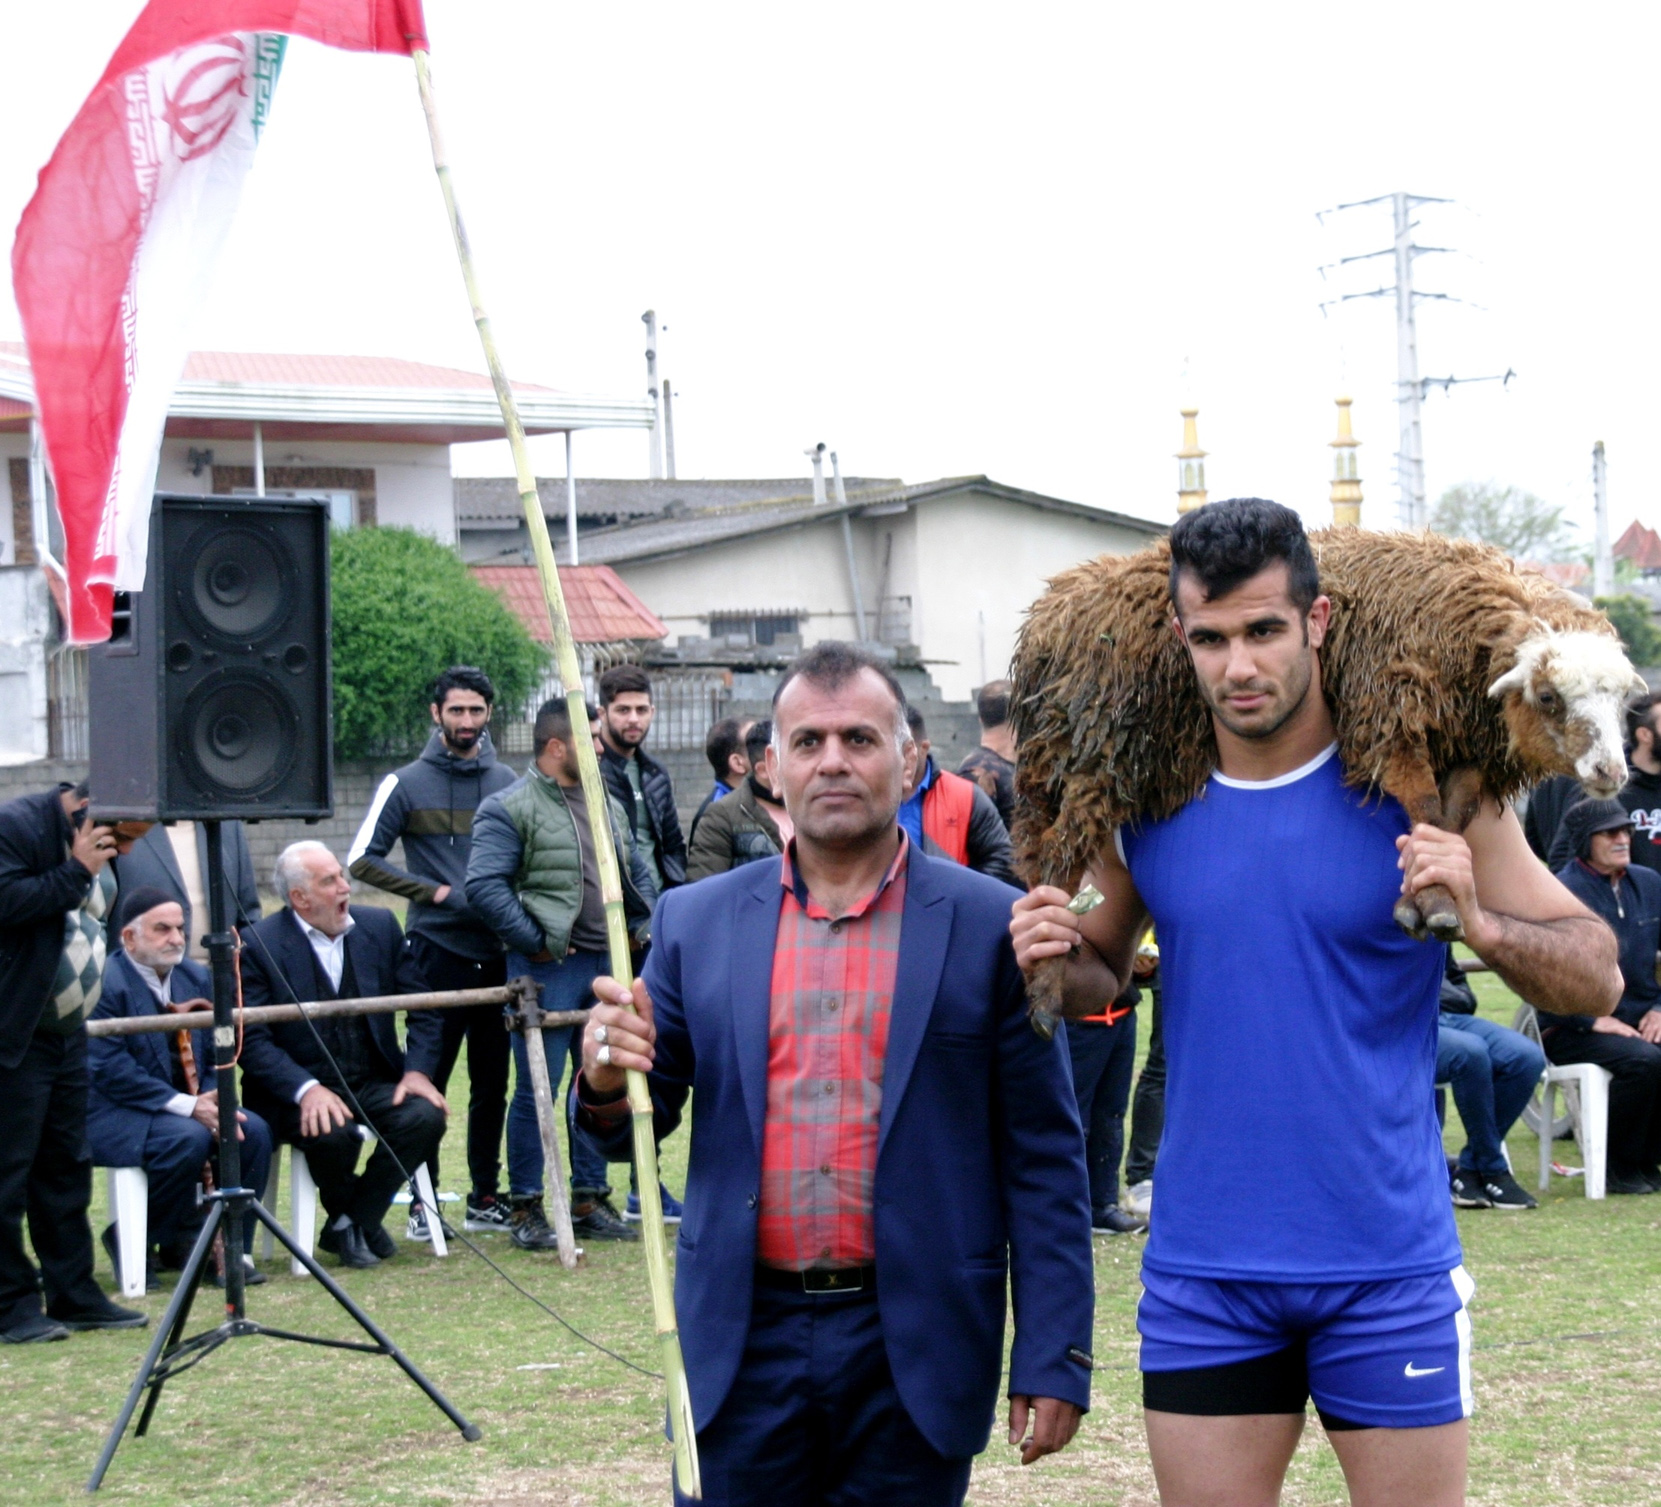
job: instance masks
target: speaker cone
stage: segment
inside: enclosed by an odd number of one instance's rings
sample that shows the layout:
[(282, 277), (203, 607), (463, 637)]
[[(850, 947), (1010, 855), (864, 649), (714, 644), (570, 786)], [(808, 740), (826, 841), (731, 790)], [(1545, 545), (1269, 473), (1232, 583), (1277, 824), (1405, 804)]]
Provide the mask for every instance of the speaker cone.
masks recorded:
[(278, 785), (292, 768), (298, 751), (301, 717), (290, 696), (269, 677), (243, 671), (222, 671), (199, 684), (186, 700), (180, 733), (186, 759), (203, 781), (218, 792), (241, 799), (255, 796)]
[(198, 530), (181, 554), (177, 589), (185, 612), (201, 631), (227, 642), (250, 643), (267, 637), (286, 621), (295, 592), (296, 565), (290, 550), (272, 531), (222, 518)]

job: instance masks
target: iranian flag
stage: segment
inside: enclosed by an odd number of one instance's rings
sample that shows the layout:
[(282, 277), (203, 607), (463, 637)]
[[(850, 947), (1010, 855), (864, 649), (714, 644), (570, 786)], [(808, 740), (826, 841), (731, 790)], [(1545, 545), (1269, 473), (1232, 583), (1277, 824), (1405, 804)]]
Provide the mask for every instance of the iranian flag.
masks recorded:
[(143, 588), (151, 501), (167, 408), (190, 348), (190, 325), (228, 231), (269, 110), (288, 34), (347, 49), (407, 54), (427, 47), (420, 0), (151, 0), (135, 22), (44, 168), (19, 224), (12, 256), (13, 277), (63, 532), (70, 640), (95, 643), (110, 636), (112, 590)]

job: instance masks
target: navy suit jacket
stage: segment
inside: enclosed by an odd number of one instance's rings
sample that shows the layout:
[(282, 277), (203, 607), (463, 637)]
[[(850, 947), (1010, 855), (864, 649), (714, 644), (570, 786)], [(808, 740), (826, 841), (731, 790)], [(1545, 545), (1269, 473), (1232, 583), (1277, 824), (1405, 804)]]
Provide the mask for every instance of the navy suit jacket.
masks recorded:
[[(315, 999), (315, 956), (293, 913), (286, 907), (243, 932), (241, 959), (243, 1005), (250, 1007)], [(270, 1104), (291, 1105), (298, 1090), (308, 1079), (321, 1078), (327, 1061), (307, 1023), (301, 1020), (246, 1027), (241, 1061), (246, 1097), (262, 1115)], [(351, 907), (354, 924), (345, 945), (361, 998), (425, 992), (427, 987), (395, 916), (384, 907)], [(399, 1044), (392, 1012), (366, 1015), (370, 1036), (388, 1078), (396, 1080), (407, 1070), (433, 1075), (438, 1063), (442, 1033), (440, 1011), (418, 1010), (407, 1014), (407, 1053)]]
[[(948, 1457), (974, 1456), (987, 1442), (998, 1393), (1008, 1283), (1016, 1318), (1009, 1391), (1087, 1405), (1094, 1292), (1090, 1213), (1083, 1140), (1064, 1042), (1040, 1040), (1026, 1021), (1024, 987), (1007, 930), (1015, 889), (912, 847), (882, 1089), (874, 1210), (878, 1302), (888, 1358), (902, 1402), (930, 1445)], [(739, 1366), (750, 1324), (768, 1064), (771, 967), (782, 900), (781, 861), (776, 857), (668, 891), (659, 903), (645, 976), (657, 1022), (656, 1068), (651, 1078), (660, 1134), (676, 1125), (689, 1092), (695, 1093), (685, 1206), (676, 1249), (676, 1299), (696, 1425), (705, 1428), (723, 1404)]]
[[(138, 1035), (88, 1037), (88, 1136), (113, 1166), (140, 1166), (143, 1152), (151, 1118), (164, 1110), (175, 1092), (168, 1034), (149, 1031)], [(110, 953), (105, 969), (101, 996), (91, 1019), (161, 1014), (157, 1001), (124, 952)], [(172, 970), (167, 981), (170, 1000), (212, 999), (211, 978), (205, 969), (186, 958)], [(211, 1027), (191, 1032), (192, 1049), (202, 1082), (210, 1092), (214, 1083), (214, 1053)]]

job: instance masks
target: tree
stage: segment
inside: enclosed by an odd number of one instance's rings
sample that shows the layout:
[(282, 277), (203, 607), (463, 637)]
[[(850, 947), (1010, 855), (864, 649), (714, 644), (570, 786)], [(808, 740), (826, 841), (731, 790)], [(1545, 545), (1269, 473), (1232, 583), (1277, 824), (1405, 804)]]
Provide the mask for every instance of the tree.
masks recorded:
[(453, 549), (412, 530), (374, 527), (334, 533), (331, 566), (334, 732), (337, 755), (347, 759), (405, 752), (421, 745), (429, 726), (430, 684), (441, 671), (458, 662), (482, 667), (496, 685), (498, 707), (512, 717), (523, 707), (541, 679), (550, 656), (495, 594), (475, 579)]
[(1641, 666), (1661, 665), (1661, 631), (1654, 626), (1649, 603), (1640, 596), (1629, 594), (1620, 596), (1595, 598), (1594, 605), (1603, 611), (1617, 631), (1633, 664)]
[(1516, 559), (1555, 561), (1572, 557), (1576, 543), (1574, 526), (1563, 517), (1563, 509), (1519, 488), (1491, 483), (1463, 483), (1447, 490), (1436, 503), (1430, 518), (1430, 529), (1443, 535), (1470, 539), (1493, 545)]

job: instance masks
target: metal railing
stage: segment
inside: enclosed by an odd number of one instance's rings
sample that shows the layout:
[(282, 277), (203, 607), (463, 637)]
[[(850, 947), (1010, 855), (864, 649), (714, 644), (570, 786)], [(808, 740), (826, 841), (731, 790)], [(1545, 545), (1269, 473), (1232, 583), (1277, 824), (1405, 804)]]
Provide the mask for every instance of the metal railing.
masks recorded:
[(61, 645), (49, 650), (46, 657), (47, 690), (48, 754), (54, 760), (82, 761), (88, 758), (88, 653), (83, 646)]

